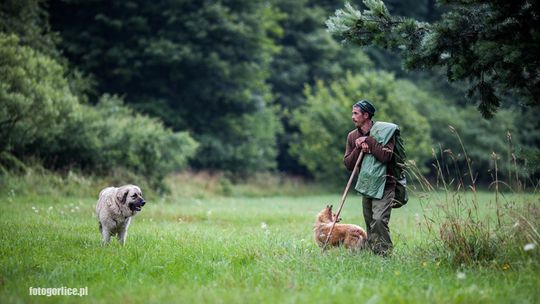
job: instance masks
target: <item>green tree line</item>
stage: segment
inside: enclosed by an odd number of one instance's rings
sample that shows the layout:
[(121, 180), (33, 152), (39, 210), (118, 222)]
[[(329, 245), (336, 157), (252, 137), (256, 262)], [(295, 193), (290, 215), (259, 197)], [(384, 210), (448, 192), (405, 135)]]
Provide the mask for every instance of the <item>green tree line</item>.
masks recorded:
[[(409, 156), (425, 173), (433, 174), (434, 151), (447, 151), (444, 157), (464, 162), (459, 143), (447, 125), (451, 125), (460, 133), (481, 179), (489, 180), (493, 150), (502, 156), (502, 171), (517, 174), (510, 160), (519, 163), (519, 175), (526, 176), (537, 173), (539, 137), (536, 133), (538, 122), (533, 119), (539, 108), (515, 105), (528, 102), (527, 96), (516, 94), (503, 97), (508, 100), (491, 120), (485, 120), (466, 99), (462, 83), (448, 83), (440, 70), (410, 72), (403, 70), (398, 56), (373, 46), (361, 50), (335, 39), (325, 26), (325, 20), (343, 3), (331, 0), (211, 1), (190, 1), (168, 0), (154, 3), (140, 0), (118, 1), (56, 0), (9, 0), (0, 3), (0, 136), (0, 163), (4, 171), (22, 167), (27, 162), (37, 160), (50, 169), (75, 168), (95, 174), (110, 174), (111, 168), (122, 168), (158, 181), (171, 172), (189, 167), (202, 170), (221, 170), (244, 176), (263, 171), (280, 171), (330, 182), (341, 182), (346, 173), (341, 162), (347, 132), (351, 129), (350, 112), (352, 103), (363, 98), (371, 99), (378, 108), (376, 119), (392, 121), (401, 125)], [(426, 22), (447, 21), (452, 8), (435, 6), (434, 0), (420, 1), (388, 1), (388, 11)], [(502, 79), (501, 84), (511, 85), (511, 81)]]

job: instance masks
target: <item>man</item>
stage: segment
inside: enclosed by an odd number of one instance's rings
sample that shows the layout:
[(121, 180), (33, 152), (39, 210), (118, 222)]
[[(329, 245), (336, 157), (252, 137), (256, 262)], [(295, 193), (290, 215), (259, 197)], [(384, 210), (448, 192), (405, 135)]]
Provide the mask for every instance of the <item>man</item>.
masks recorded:
[(374, 122), (372, 119), (375, 113), (375, 108), (368, 100), (361, 100), (352, 106), (352, 120), (357, 127), (348, 134), (344, 160), (344, 164), (351, 172), (362, 150), (364, 157), (361, 162), (356, 189), (363, 197), (363, 212), (368, 234), (368, 245), (375, 254), (388, 255), (393, 247), (390, 236), (389, 223), (395, 192), (396, 183), (391, 164), (394, 155), (395, 139), (394, 135), (398, 129), (397, 125), (383, 122)]

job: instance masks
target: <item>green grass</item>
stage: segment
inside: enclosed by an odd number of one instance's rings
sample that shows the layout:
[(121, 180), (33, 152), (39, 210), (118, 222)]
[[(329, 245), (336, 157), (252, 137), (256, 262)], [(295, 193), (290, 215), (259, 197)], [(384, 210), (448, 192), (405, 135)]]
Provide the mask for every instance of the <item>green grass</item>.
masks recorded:
[[(418, 199), (413, 198), (406, 207), (393, 211), (390, 225), (396, 249), (391, 257), (383, 258), (364, 252), (354, 254), (341, 249), (333, 249), (322, 255), (312, 239), (312, 226), (316, 213), (330, 202), (337, 206), (341, 195), (296, 196), (261, 198), (240, 197), (234, 198), (213, 197), (197, 199), (156, 197), (134, 219), (129, 231), (126, 246), (122, 247), (115, 242), (106, 247), (101, 247), (97, 221), (94, 215), (95, 198), (46, 194), (21, 194), (7, 192), (0, 195), (0, 303), (35, 302), (152, 303), (178, 302), (183, 303), (493, 303), (540, 303), (540, 279), (538, 263), (534, 260), (498, 261), (480, 265), (454, 267), (429, 252), (434, 241), (424, 228), (425, 219), (435, 216), (436, 205), (424, 199), (423, 208)], [(29, 287), (88, 287), (89, 295), (83, 298), (62, 296), (29, 296)], [(362, 219), (360, 197), (351, 194), (342, 213), (343, 221), (365, 225)], [(487, 210), (494, 195), (481, 194), (479, 199)], [(538, 199), (531, 195), (509, 196), (505, 199), (526, 200)]]

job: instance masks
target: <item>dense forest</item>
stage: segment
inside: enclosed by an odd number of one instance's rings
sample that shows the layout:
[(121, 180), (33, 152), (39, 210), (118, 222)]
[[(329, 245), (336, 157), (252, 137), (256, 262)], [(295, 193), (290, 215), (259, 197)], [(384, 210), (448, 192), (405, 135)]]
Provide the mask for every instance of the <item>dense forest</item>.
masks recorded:
[[(488, 185), (492, 180), (495, 160), (501, 176), (512, 182), (537, 180), (540, 172), (540, 108), (538, 104), (539, 70), (539, 4), (522, 0), (506, 6), (503, 1), (396, 1), (355, 3), (351, 6), (332, 0), (285, 0), (251, 1), (246, 0), (190, 1), (5, 0), (0, 5), (0, 163), (2, 174), (24, 171), (25, 166), (37, 163), (51, 170), (72, 170), (105, 175), (122, 169), (158, 182), (169, 173), (184, 169), (220, 171), (244, 178), (258, 172), (280, 172), (330, 183), (341, 183), (347, 173), (341, 162), (347, 133), (352, 129), (351, 106), (359, 99), (370, 99), (378, 109), (375, 119), (400, 124), (409, 157), (428, 177), (437, 178), (432, 164), (438, 161), (458, 172), (470, 160), (478, 181)], [(379, 23), (370, 24), (358, 16), (376, 18)]]

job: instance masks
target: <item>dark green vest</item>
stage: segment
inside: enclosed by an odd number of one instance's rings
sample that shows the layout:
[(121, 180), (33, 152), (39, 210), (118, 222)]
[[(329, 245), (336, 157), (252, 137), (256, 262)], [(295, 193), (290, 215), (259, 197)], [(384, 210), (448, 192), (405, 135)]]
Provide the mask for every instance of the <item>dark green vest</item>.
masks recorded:
[[(355, 188), (359, 193), (366, 197), (378, 199), (382, 198), (384, 193), (384, 189), (386, 182), (386, 165), (377, 160), (372, 154), (365, 154), (363, 159)], [(390, 140), (396, 131), (400, 128), (395, 124), (384, 122), (375, 122), (370, 131), (370, 136), (374, 138), (379, 144), (386, 145)]]

